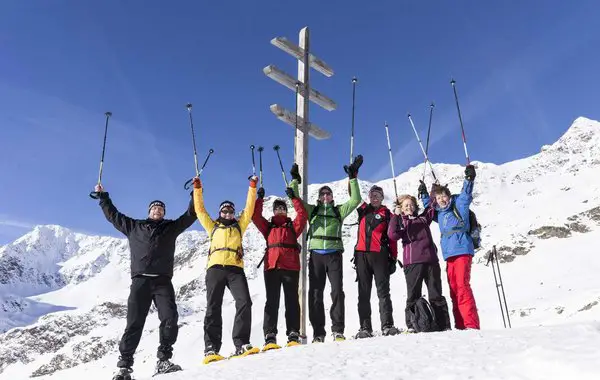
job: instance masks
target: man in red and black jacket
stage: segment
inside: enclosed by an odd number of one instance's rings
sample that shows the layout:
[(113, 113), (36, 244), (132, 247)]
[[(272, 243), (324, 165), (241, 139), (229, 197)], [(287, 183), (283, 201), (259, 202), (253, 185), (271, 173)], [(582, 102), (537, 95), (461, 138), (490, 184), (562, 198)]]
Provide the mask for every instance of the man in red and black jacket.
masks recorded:
[(363, 338), (372, 337), (371, 310), (371, 304), (370, 300), (373, 278), (374, 276), (379, 302), (379, 309), (382, 331), (383, 335), (395, 335), (400, 332), (394, 325), (392, 304), (390, 294), (390, 275), (395, 271), (397, 259), (397, 242), (389, 239), (387, 234), (388, 226), (391, 216), (390, 210), (382, 204), (384, 197), (383, 188), (374, 185), (369, 192), (369, 205), (365, 202), (356, 209), (359, 216), (358, 239), (355, 247), (354, 260), (357, 274), (358, 288), (358, 308), (360, 329), (355, 338)]
[(252, 220), (266, 239), (267, 245), (264, 260), (264, 278), (266, 290), (266, 302), (264, 312), (263, 330), (265, 335), (265, 345), (276, 344), (278, 313), (281, 287), (283, 286), (286, 314), (286, 334), (288, 338), (288, 344), (300, 343), (299, 331), (300, 327), (300, 311), (298, 291), (300, 264), (300, 247), (297, 241), (305, 227), (307, 222), (307, 213), (302, 203), (301, 199), (297, 198), (292, 189), (288, 187), (286, 193), (292, 202), (297, 215), (293, 221), (287, 216), (287, 206), (285, 201), (281, 199), (275, 200), (273, 204), (273, 216), (269, 221), (262, 216), (263, 206), (264, 190), (261, 186), (257, 192), (258, 198), (256, 202)]

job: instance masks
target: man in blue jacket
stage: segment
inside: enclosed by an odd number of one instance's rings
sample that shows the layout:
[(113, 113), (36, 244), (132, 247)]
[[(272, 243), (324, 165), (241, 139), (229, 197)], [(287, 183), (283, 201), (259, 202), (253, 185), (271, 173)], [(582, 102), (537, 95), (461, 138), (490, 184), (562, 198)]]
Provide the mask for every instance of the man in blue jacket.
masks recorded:
[[(465, 179), (461, 193), (452, 196), (447, 186), (432, 186), (432, 194), (435, 198), (436, 217), (434, 220), (438, 223), (441, 235), (441, 246), (443, 257), (447, 264), (446, 268), (453, 308), (456, 329), (480, 329), (480, 324), (476, 304), (470, 284), (470, 278), (474, 246), (473, 240), (469, 233), (470, 229), (469, 207), (473, 199), (472, 194), (476, 173), (473, 165), (467, 165), (465, 172)], [(423, 203), (426, 208), (431, 201), (429, 196), (425, 192), (422, 196)]]

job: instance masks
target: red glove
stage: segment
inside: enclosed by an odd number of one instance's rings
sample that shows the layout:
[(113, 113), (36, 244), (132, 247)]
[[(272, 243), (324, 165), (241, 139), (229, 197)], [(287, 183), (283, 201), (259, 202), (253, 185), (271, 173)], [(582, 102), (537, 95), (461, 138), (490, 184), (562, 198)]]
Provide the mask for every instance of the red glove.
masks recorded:
[(195, 177), (192, 182), (194, 187), (194, 188), (198, 189), (202, 188), (202, 185), (200, 179), (197, 177)]
[(249, 178), (250, 182), (250, 187), (255, 188), (256, 188), (258, 180), (258, 177), (256, 176), (252, 176)]

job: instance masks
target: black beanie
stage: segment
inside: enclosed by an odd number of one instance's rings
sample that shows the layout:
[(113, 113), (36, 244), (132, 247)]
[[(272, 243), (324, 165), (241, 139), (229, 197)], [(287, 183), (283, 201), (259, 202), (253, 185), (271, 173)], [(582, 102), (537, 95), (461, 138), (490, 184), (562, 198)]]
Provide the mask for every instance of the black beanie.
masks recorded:
[(219, 214), (224, 208), (228, 208), (226, 207), (233, 209), (235, 213), (235, 206), (233, 202), (226, 200), (222, 202), (219, 207)]
[(319, 197), (320, 196), (322, 191), (325, 190), (327, 190), (333, 194), (333, 192), (331, 188), (329, 186), (325, 185), (321, 187), (320, 186), (318, 193)]
[(148, 207), (148, 212), (150, 212), (150, 209), (155, 206), (159, 206), (163, 208), (163, 209), (166, 214), (166, 208), (165, 203), (159, 200), (155, 200), (151, 202), (150, 203)]
[(276, 199), (273, 203), (273, 213), (277, 207), (282, 206), (285, 208), (285, 209), (287, 213), (287, 205), (285, 201), (281, 199)]

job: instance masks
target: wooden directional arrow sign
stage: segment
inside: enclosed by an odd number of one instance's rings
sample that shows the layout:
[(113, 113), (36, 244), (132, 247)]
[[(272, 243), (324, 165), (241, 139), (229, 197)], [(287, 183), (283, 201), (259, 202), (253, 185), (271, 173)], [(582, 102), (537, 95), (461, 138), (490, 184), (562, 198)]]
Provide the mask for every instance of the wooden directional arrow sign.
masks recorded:
[[(277, 37), (271, 40), (271, 44), (279, 48), (285, 52), (291, 55), (297, 59), (302, 61), (304, 58), (304, 50), (284, 37)], [(310, 66), (327, 77), (331, 77), (334, 73), (332, 69), (324, 62), (312, 54), (309, 55)]]
[[(270, 65), (262, 69), (265, 75), (295, 92), (296, 90), (296, 84), (298, 81), (278, 68), (274, 65)], [(335, 110), (337, 108), (337, 104), (332, 100), (319, 92), (311, 88), (309, 95), (309, 99), (323, 108), (329, 111)], [(303, 93), (304, 87), (300, 82), (300, 92)]]
[[(270, 111), (281, 120), (293, 127), (296, 127), (296, 123), (301, 130), (304, 123), (304, 119), (298, 116), (297, 123), (295, 114), (277, 104), (270, 105)], [(330, 133), (320, 128), (316, 125), (312, 123), (308, 123), (308, 133), (313, 137), (319, 140), (322, 140), (330, 138)]]

